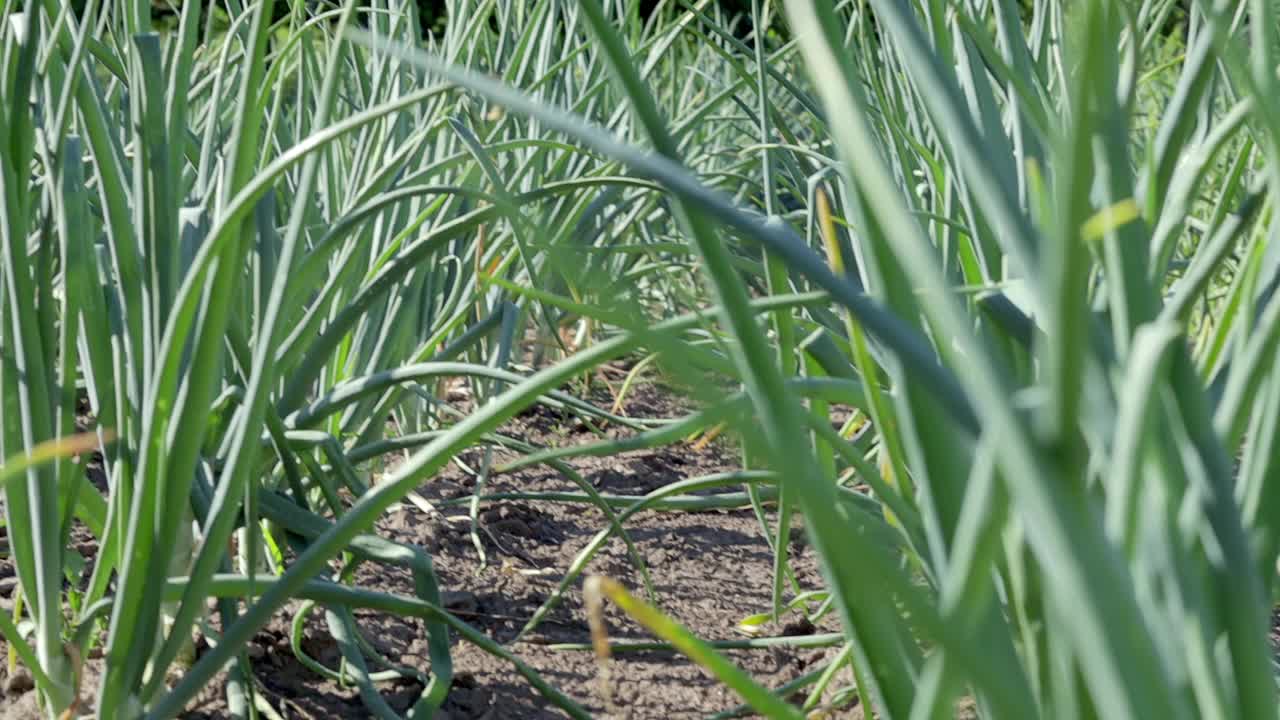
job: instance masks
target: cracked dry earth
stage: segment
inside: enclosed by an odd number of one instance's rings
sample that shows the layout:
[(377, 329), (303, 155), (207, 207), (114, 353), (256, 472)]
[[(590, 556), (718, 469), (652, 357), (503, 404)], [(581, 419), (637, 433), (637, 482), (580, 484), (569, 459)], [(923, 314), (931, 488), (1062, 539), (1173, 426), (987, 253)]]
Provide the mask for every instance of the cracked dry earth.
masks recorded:
[[(376, 529), (383, 537), (421, 546), (431, 555), (448, 609), (499, 643), (507, 644), (556, 587), (572, 559), (606, 523), (598, 510), (584, 506), (532, 501), (493, 501), (482, 504), (479, 537), (489, 562), (483, 568), (473, 543), (466, 506), (444, 506), (444, 501), (472, 494), (475, 479), (456, 462), (421, 486), (418, 493), (441, 511), (428, 513), (409, 501), (381, 517)], [(625, 525), (650, 569), (661, 608), (705, 639), (739, 639), (737, 621), (769, 609), (773, 557), (751, 510), (701, 512), (641, 512)], [(668, 652), (616, 653), (611, 666), (613, 708), (606, 708), (599, 689), (596, 660), (590, 652), (551, 649), (548, 644), (590, 642), (579, 579), (564, 600), (527, 639), (508, 648), (560, 690), (600, 718), (700, 718), (739, 705), (740, 699), (682, 656)], [(284, 718), (367, 718), (357, 690), (325, 680), (298, 662), (289, 647), (289, 629), (298, 605), (284, 608), (254, 639), (249, 651), (261, 696)], [(453, 635), (454, 680), (440, 717), (456, 720), (479, 718), (565, 718), (505, 662)], [(574, 458), (569, 464), (602, 493), (640, 495), (675, 481), (739, 467), (736, 451), (718, 442), (704, 447), (683, 444), (601, 458)], [(391, 661), (424, 669), (429, 668), (425, 631), (421, 621), (357, 610), (356, 619), (367, 639)], [(778, 686), (803, 674), (833, 654), (835, 650), (774, 647), (725, 653), (765, 686)], [(539, 446), (590, 442), (597, 437), (570, 417), (547, 407), (535, 407), (503, 426), (501, 433)], [(544, 465), (490, 477), (482, 492), (577, 491), (572, 483)], [(632, 417), (671, 417), (689, 410), (672, 392), (648, 386), (633, 389), (623, 412)], [(612, 538), (586, 571), (610, 576), (635, 589), (641, 584), (620, 539)], [(413, 595), (409, 572), (367, 563), (358, 570), (356, 584), (371, 590)], [(308, 620), (302, 646), (315, 659), (335, 667), (340, 656), (318, 611)], [(797, 578), (806, 589), (822, 586), (814, 557), (799, 529), (789, 550)], [(210, 689), (189, 706), (185, 718), (225, 718), (223, 693)], [(422, 689), (414, 682), (380, 685), (382, 696), (397, 712), (407, 709)], [(644, 630), (611, 607), (606, 614), (611, 639), (651, 639)], [(0, 701), (10, 717), (29, 717), (32, 693), (19, 681)], [(802, 622), (766, 629), (767, 634), (814, 632)], [(458, 458), (467, 467), (477, 467), (483, 450), (470, 450)], [(515, 456), (495, 449), (494, 464)], [(862, 717), (855, 708), (828, 717)], [(0, 561), (0, 578), (12, 575), (12, 568)], [(828, 619), (817, 632), (837, 629)], [(628, 430), (610, 427), (608, 434), (626, 434)], [(607, 408), (609, 397), (591, 398)]]

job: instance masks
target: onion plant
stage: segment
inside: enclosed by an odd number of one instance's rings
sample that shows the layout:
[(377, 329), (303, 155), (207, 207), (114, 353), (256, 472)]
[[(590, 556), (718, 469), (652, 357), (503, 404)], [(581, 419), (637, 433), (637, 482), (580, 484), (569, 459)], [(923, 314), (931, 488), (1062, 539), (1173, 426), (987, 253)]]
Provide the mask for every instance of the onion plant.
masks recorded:
[[(3, 636), (36, 677), (41, 707), (50, 717), (87, 712), (104, 717), (174, 716), (205, 682), (202, 669), (228, 666), (227, 699), (236, 716), (255, 714), (256, 690), (236, 633), (253, 632), (285, 597), (316, 600), (345, 658), (341, 677), (360, 686), (371, 713), (391, 713), (373, 684), (406, 676), (423, 684), (414, 715), (428, 715), (443, 702), (451, 677), (449, 625), (427, 554), (369, 534), (373, 517), (412, 488), (408, 479), (371, 490), (372, 470), (386, 435), (430, 437), (461, 450), (529, 403), (546, 402), (634, 426), (556, 389), (592, 365), (587, 359), (531, 380), (511, 351), (527, 335), (560, 339), (560, 326), (575, 320), (496, 284), (541, 285), (560, 276), (548, 240), (531, 228), (587, 226), (600, 192), (643, 194), (628, 212), (652, 215), (659, 199), (651, 186), (517, 118), (498, 116), (386, 54), (371, 54), (342, 38), (356, 24), (405, 44), (423, 43), (412, 3), (309, 5), (183, 3), (176, 29), (158, 32), (146, 2), (72, 4), (39, 1), (0, 4), (3, 27), (3, 328), (0, 332), (4, 454), (34, 458), (87, 423), (98, 428), (105, 479), (94, 485), (74, 462), (11, 465), (22, 480), (5, 484), (5, 520), (23, 599)], [(548, 102), (604, 103), (603, 65), (583, 50), (573, 16), (551, 2), (484, 6), (510, 22), (495, 29), (459, 9), (433, 50), (461, 63), (508, 68), (508, 80), (539, 90)], [(396, 564), (413, 572), (417, 597), (398, 599), (401, 614), (424, 618), (431, 649), (430, 667), (374, 673), (368, 666), (387, 663), (358, 640), (349, 608), (381, 603), (377, 594), (334, 596), (319, 583), (346, 584), (363, 561)], [(484, 408), (481, 425), (456, 425), (430, 387), (441, 376), (469, 382)], [(185, 673), (193, 631), (217, 637), (218, 652), (232, 653)], [(77, 524), (97, 539), (97, 560), (83, 578), (68, 543)], [(580, 717), (583, 710), (517, 663), (553, 700)], [(101, 649), (100, 684), (87, 686), (81, 664)], [(644, 260), (639, 254), (606, 263), (622, 275)], [(513, 657), (473, 630), (461, 633), (504, 657)], [(215, 633), (205, 617), (211, 598), (225, 633)], [(606, 519), (613, 507), (592, 496)], [(516, 395), (491, 398), (513, 384)]]
[[(236, 717), (256, 716), (259, 698), (245, 643), (292, 600), (321, 609), (344, 664), (312, 669), (357, 686), (371, 716), (395, 717), (378, 685), (406, 677), (423, 687), (409, 715), (429, 717), (448, 696), (455, 638), (507, 659), (547, 700), (575, 718), (589, 713), (501, 645), (444, 611), (429, 553), (375, 534), (374, 522), (466, 449), (504, 447), (517, 459), (483, 461), (468, 508), (514, 496), (590, 506), (601, 528), (521, 634), (532, 632), (612, 536), (623, 539), (646, 587), (635, 595), (607, 577), (587, 582), (588, 606), (607, 598), (739, 692), (751, 710), (785, 718), (855, 699), (882, 718), (948, 717), (962, 695), (985, 717), (1272, 717), (1276, 685), (1266, 637), (1280, 540), (1277, 454), (1280, 243), (1270, 244), (1280, 184), (1279, 16), (1264, 0), (1031, 0), (753, 0), (751, 14), (732, 16), (709, 0), (661, 2), (647, 17), (621, 0), (454, 0), (442, 36), (423, 37), (413, 1), (181, 3), (177, 26), (160, 32), (145, 1), (0, 0), (0, 386), (4, 519), (23, 600), (0, 634), (33, 676), (45, 715), (171, 718), (218, 676)], [(757, 627), (790, 613), (835, 618), (843, 632), (808, 639), (841, 647), (825, 665), (784, 688), (764, 688), (663, 613), (625, 524), (637, 511), (752, 507), (776, 556), (772, 605), (743, 624)], [(722, 428), (742, 445), (744, 470), (678, 481), (641, 498), (600, 495), (566, 461), (667, 444)], [(627, 419), (575, 396), (603, 362), (639, 354), (705, 403), (682, 419)], [(549, 450), (502, 434), (501, 424), (536, 402), (630, 429), (631, 435)], [(430, 666), (406, 669), (362, 642), (351, 610), (362, 607), (422, 619)], [(538, 462), (560, 471), (573, 491), (485, 496), (484, 480)], [(801, 587), (786, 555), (798, 516), (821, 561), (825, 585)], [(413, 597), (356, 586), (354, 570), (368, 561), (410, 570)], [(82, 450), (84, 427), (95, 428), (103, 478), (58, 452)], [(81, 573), (68, 541), (80, 525), (98, 542), (93, 570)], [(461, 378), (474, 401), (461, 413), (440, 390)], [(829, 419), (836, 403), (854, 411), (838, 430)], [(212, 640), (198, 660), (189, 647), (196, 632)], [(409, 458), (382, 474), (382, 458), (406, 450)], [(82, 681), (97, 648), (100, 683)], [(601, 658), (614, 649), (593, 617)]]

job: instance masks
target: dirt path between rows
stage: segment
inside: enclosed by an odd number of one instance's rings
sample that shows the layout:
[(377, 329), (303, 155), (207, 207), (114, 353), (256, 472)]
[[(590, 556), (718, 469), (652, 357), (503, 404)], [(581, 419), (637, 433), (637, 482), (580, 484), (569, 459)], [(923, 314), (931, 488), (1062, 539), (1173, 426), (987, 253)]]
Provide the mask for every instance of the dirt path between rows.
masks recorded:
[[(421, 546), (430, 553), (449, 609), (497, 642), (507, 644), (553, 590), (574, 557), (606, 523), (597, 508), (542, 501), (493, 501), (482, 505), (480, 538), (489, 562), (482, 569), (464, 506), (442, 507), (443, 501), (472, 494), (475, 480), (455, 462), (437, 477), (423, 484), (419, 493), (441, 511), (431, 514), (409, 502), (382, 517), (376, 529), (384, 537)], [(734, 626), (744, 617), (769, 610), (773, 555), (751, 510), (696, 512), (641, 512), (625, 526), (650, 569), (661, 608), (706, 639), (742, 639)], [(595, 716), (636, 719), (699, 718), (736, 706), (741, 700), (683, 657), (667, 652), (618, 653), (612, 662), (614, 713), (607, 712), (599, 691), (596, 662), (591, 652), (550, 649), (547, 643), (586, 643), (590, 641), (579, 581), (530, 638), (508, 648)], [(265, 699), (285, 718), (367, 718), (357, 691), (323, 679), (296, 661), (289, 645), (289, 628), (297, 605), (285, 609), (256, 636), (249, 652)], [(507, 662), (453, 637), (454, 682), (440, 717), (450, 720), (566, 717), (542, 698)], [(602, 493), (641, 495), (675, 481), (741, 467), (735, 451), (717, 442), (702, 448), (688, 443), (603, 458), (574, 459), (568, 463)], [(355, 615), (366, 637), (393, 662), (429, 669), (425, 629), (417, 620), (360, 611)], [(776, 647), (726, 652), (765, 686), (778, 686), (813, 669), (834, 650)], [(538, 406), (502, 427), (503, 434), (537, 445), (567, 445), (597, 439), (572, 417)], [(577, 491), (575, 485), (550, 468), (538, 466), (490, 478), (483, 493)], [(671, 417), (688, 411), (677, 397), (647, 386), (632, 394), (624, 410), (631, 417)], [(588, 572), (608, 575), (637, 590), (640, 585), (621, 540), (613, 538), (588, 567)], [(412, 596), (409, 572), (366, 563), (357, 574), (360, 587)], [(317, 611), (308, 622), (303, 648), (315, 659), (336, 668), (340, 655)], [(800, 584), (809, 590), (822, 587), (813, 555), (799, 532), (789, 552)], [(210, 690), (188, 708), (187, 718), (225, 718), (223, 692)], [(381, 685), (382, 696), (397, 712), (407, 710), (422, 688), (412, 683)], [(607, 614), (611, 639), (651, 639), (636, 624), (612, 609)], [(815, 632), (794, 614), (789, 627), (765, 627), (767, 635)], [(457, 460), (478, 468), (483, 450), (468, 451)], [(31, 700), (12, 693), (0, 702), (15, 710)], [(495, 465), (516, 455), (495, 450)], [(0, 579), (13, 571), (0, 561)], [(816, 631), (836, 630), (828, 619)]]

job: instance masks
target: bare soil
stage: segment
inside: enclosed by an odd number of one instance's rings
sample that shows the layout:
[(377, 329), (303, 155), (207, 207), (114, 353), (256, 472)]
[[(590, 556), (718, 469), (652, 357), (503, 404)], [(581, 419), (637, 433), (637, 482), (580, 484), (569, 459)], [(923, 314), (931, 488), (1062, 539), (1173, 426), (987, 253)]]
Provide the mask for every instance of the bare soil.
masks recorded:
[[(448, 609), (499, 643), (507, 644), (556, 587), (572, 559), (606, 523), (600, 511), (586, 506), (534, 501), (485, 501), (481, 508), (479, 537), (488, 561), (482, 568), (465, 506), (441, 507), (440, 502), (472, 494), (474, 477), (454, 463), (418, 491), (441, 512), (427, 512), (408, 502), (386, 514), (375, 528), (381, 536), (423, 547), (431, 554)], [(643, 512), (625, 526), (649, 566), (661, 608), (705, 639), (741, 639), (734, 626), (746, 616), (769, 610), (773, 558), (754, 513), (744, 510), (700, 512)], [(508, 648), (551, 683), (597, 716), (635, 719), (703, 717), (739, 705), (740, 699), (682, 656), (667, 652), (616, 653), (610, 665), (614, 708), (606, 708), (600, 692), (597, 661), (591, 652), (554, 650), (547, 643), (590, 643), (579, 580), (559, 607), (528, 638)], [(250, 652), (259, 689), (271, 706), (285, 718), (360, 718), (369, 716), (356, 690), (326, 680), (299, 663), (289, 647), (289, 630), (297, 605), (285, 608), (255, 637)], [(505, 662), (454, 636), (454, 679), (441, 718), (565, 718)], [(686, 444), (607, 457), (570, 460), (571, 466), (602, 493), (641, 495), (677, 480), (741, 467), (735, 449), (717, 442), (704, 447)], [(421, 621), (360, 611), (355, 615), (365, 635), (389, 660), (428, 671), (427, 638)], [(834, 650), (777, 648), (727, 651), (727, 655), (766, 686), (778, 686), (812, 669)], [(540, 446), (591, 442), (598, 437), (569, 415), (538, 406), (502, 427), (502, 433)], [(555, 470), (539, 466), (489, 478), (482, 493), (578, 490)], [(674, 393), (648, 386), (633, 390), (624, 412), (631, 417), (671, 417), (689, 410)], [(621, 540), (614, 537), (589, 566), (587, 572), (608, 575), (637, 590), (641, 584)], [(412, 579), (406, 571), (367, 563), (357, 573), (359, 586), (412, 596)], [(303, 647), (310, 656), (334, 668), (340, 657), (318, 611), (308, 622)], [(808, 589), (822, 586), (814, 557), (798, 531), (789, 553), (800, 583)], [(222, 691), (212, 688), (188, 708), (188, 718), (221, 718), (228, 714)], [(397, 711), (406, 711), (422, 690), (413, 682), (380, 686), (383, 698)], [(652, 639), (634, 623), (612, 608), (606, 614), (611, 639)], [(0, 705), (14, 718), (32, 701), (21, 680), (4, 696), (5, 680), (0, 679)], [(816, 629), (792, 615), (790, 627), (766, 627), (767, 635), (836, 630), (829, 620)], [(479, 467), (483, 450), (472, 450), (457, 459), (471, 468)], [(0, 561), (0, 604), (13, 568)], [(494, 464), (516, 456), (495, 450)], [(629, 430), (610, 428), (609, 434), (625, 435)]]

